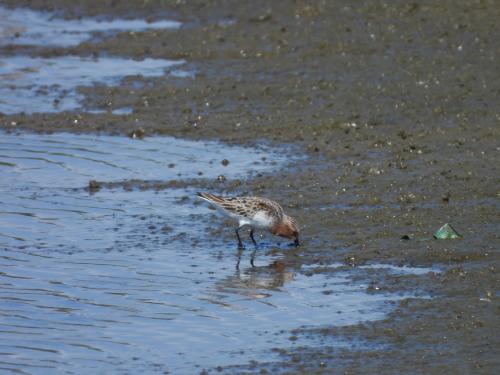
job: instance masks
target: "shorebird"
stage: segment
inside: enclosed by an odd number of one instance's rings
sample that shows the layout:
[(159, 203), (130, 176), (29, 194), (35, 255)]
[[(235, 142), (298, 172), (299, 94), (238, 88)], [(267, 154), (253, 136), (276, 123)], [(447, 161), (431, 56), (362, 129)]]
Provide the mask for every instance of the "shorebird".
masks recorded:
[(258, 246), (253, 236), (255, 228), (264, 229), (268, 229), (272, 234), (287, 238), (294, 240), (294, 245), (299, 247), (299, 231), (295, 220), (291, 217), (285, 214), (283, 208), (277, 203), (269, 199), (258, 197), (222, 197), (207, 193), (197, 193), (197, 196), (213, 204), (221, 211), (238, 221), (238, 226), (235, 230), (238, 241), (238, 248), (243, 249), (244, 247), (239, 234), (239, 230), (246, 225), (251, 228), (250, 233), (250, 237), (255, 246)]

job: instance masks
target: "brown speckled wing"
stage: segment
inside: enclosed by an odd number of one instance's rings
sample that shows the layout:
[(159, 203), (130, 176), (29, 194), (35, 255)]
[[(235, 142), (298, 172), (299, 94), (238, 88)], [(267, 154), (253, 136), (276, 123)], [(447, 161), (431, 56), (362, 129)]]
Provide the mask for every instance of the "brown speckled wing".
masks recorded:
[(275, 202), (265, 198), (256, 197), (252, 199), (253, 212), (264, 211), (268, 212), (270, 216), (277, 218), (280, 221), (283, 216), (283, 209), (279, 204)]
[(260, 211), (265, 211), (271, 216), (281, 220), (284, 214), (281, 206), (277, 203), (268, 199), (259, 197), (222, 197), (207, 193), (198, 193), (199, 196), (219, 206), (228, 212), (247, 218), (253, 218), (256, 213)]
[(232, 198), (224, 198), (224, 202), (220, 206), (225, 209), (226, 211), (245, 217), (251, 217), (251, 211), (250, 213), (247, 205), (243, 198), (234, 198), (230, 197)]

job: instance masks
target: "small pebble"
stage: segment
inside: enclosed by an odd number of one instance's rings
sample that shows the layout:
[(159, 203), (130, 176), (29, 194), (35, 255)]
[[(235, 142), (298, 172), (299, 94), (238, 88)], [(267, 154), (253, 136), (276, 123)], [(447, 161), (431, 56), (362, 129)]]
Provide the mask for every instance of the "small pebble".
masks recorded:
[(143, 128), (139, 128), (134, 130), (129, 133), (129, 137), (135, 139), (140, 139), (144, 138), (146, 132), (145, 131)]
[(99, 182), (95, 180), (90, 180), (88, 186), (89, 191), (95, 192), (101, 189), (101, 186)]

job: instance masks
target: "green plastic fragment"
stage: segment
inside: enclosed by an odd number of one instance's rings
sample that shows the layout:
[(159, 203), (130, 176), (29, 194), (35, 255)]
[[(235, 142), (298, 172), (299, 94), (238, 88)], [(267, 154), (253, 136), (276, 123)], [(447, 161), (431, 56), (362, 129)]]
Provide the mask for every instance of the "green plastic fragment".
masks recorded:
[(458, 239), (463, 237), (450, 225), (451, 224), (446, 223), (434, 233), (433, 237), (436, 239)]

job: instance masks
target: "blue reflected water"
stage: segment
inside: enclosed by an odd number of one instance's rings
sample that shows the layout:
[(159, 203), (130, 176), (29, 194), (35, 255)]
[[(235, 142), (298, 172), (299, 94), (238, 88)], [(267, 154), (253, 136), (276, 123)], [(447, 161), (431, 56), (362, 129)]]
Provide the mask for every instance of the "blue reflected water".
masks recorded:
[[(260, 239), (267, 244), (255, 252), (255, 267), (250, 266), (251, 250), (238, 253), (229, 227), (223, 237), (210, 236), (212, 227), (223, 225), (205, 205), (196, 205), (192, 189), (158, 190), (103, 189), (91, 195), (83, 188), (90, 179), (113, 181), (136, 178), (152, 180), (182, 179), (202, 176), (211, 180), (223, 173), (228, 179), (243, 178), (258, 172), (270, 172), (287, 164), (287, 154), (239, 147), (231, 147), (215, 142), (194, 142), (162, 137), (140, 140), (118, 137), (60, 134), (54, 135), (0, 134), (0, 329), (2, 333), (0, 360), (4, 369), (34, 373), (158, 373), (193, 374), (204, 368), (276, 359), (271, 348), (313, 344), (309, 341), (290, 342), (290, 330), (303, 326), (343, 325), (383, 318), (393, 303), (405, 296), (382, 293), (366, 293), (367, 285), (352, 279), (357, 270), (340, 267), (337, 272), (312, 274), (289, 262), (300, 250), (277, 244), (273, 238)], [(405, 268), (402, 273), (430, 272), (425, 270)], [(230, 164), (223, 167), (221, 160), (229, 158)]]
[[(21, 56), (0, 56), (0, 113), (8, 114), (23, 113), (50, 113), (64, 111), (80, 110), (84, 96), (76, 90), (80, 86), (91, 86), (97, 83), (110, 86), (117, 85), (123, 77), (137, 75), (145, 77), (158, 77), (167, 73), (180, 77), (190, 77), (193, 73), (173, 68), (184, 62), (180, 61), (147, 58), (140, 61), (124, 58), (106, 56), (106, 57), (85, 58), (76, 56), (60, 56), (48, 58)], [(108, 35), (112, 32), (123, 31), (131, 32), (154, 29), (176, 28), (180, 26), (179, 22), (167, 20), (148, 22), (140, 19), (132, 20), (117, 19), (107, 20), (88, 18), (65, 20), (47, 12), (38, 12), (23, 8), (19, 9), (9, 9), (0, 6), (0, 46), (13, 45), (48, 46), (69, 47), (90, 40), (95, 35)], [(131, 114), (131, 109), (122, 110), (118, 109), (116, 114)]]
[(7, 114), (19, 113), (56, 112), (79, 109), (85, 96), (77, 91), (78, 86), (91, 86), (96, 83), (111, 86), (119, 84), (123, 77), (137, 75), (145, 77), (155, 77), (164, 75), (170, 69), (183, 63), (183, 61), (177, 61), (147, 58), (139, 61), (124, 58), (112, 57), (86, 58), (71, 56), (63, 56), (51, 58), (37, 58), (22, 56), (15, 56), (11, 57), (0, 57), (0, 112)]
[(69, 20), (56, 17), (53, 13), (35, 11), (25, 8), (9, 9), (0, 6), (0, 45), (13, 44), (22, 45), (55, 46), (67, 47), (77, 45), (82, 42), (90, 40), (95, 33), (105, 33), (121, 31), (141, 31), (151, 29), (164, 29), (180, 27), (180, 22), (169, 20), (162, 20), (151, 22), (139, 19), (120, 19), (106, 20), (90, 18), (82, 18)]

